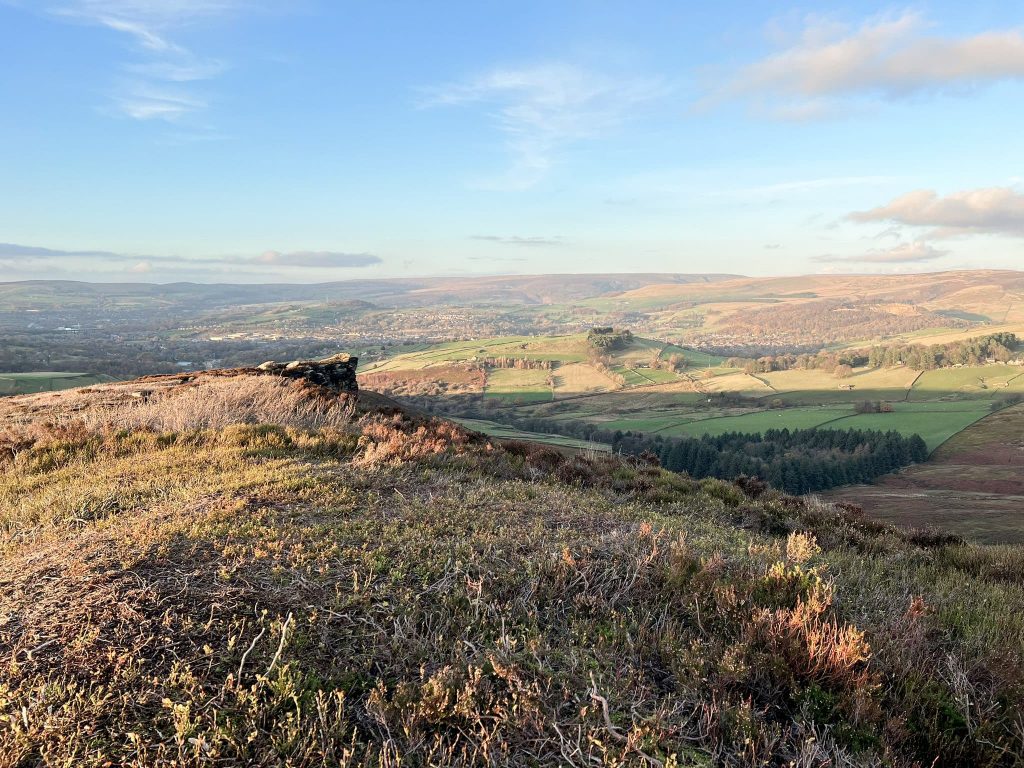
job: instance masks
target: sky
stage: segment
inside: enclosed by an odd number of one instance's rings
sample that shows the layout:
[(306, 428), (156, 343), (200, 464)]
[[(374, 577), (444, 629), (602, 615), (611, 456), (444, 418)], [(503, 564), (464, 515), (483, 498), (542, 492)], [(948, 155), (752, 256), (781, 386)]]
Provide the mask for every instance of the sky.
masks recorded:
[(523, 0), (508, 3), (305, 0), (0, 0), (0, 281), (32, 279), (151, 282), (311, 282), (382, 277), (602, 272), (722, 272), (753, 275), (849, 272), (870, 273), (1024, 267), (1024, 4), (1017, 2), (821, 3)]

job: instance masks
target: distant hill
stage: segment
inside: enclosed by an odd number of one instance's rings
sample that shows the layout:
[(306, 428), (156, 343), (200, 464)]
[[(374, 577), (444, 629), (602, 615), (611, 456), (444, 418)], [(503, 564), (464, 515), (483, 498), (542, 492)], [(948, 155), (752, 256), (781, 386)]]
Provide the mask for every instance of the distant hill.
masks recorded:
[(187, 306), (197, 309), (213, 309), (232, 306), (294, 301), (337, 301), (355, 299), (381, 304), (406, 305), (421, 303), (461, 304), (468, 303), (509, 302), (531, 304), (558, 303), (634, 289), (653, 284), (707, 283), (736, 277), (731, 275), (642, 274), (583, 274), (568, 275), (367, 279), (311, 284), (86, 283), (73, 281), (31, 281), (0, 283), (0, 305), (12, 309), (49, 309), (87, 304), (112, 310)]

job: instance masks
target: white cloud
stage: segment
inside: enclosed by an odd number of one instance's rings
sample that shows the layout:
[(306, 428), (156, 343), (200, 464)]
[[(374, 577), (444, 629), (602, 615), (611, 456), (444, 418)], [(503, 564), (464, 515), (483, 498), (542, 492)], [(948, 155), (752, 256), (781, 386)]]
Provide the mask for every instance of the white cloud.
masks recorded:
[(481, 103), (493, 109), (488, 114), (499, 131), (504, 134), (506, 149), (514, 158), (514, 163), (497, 186), (528, 187), (542, 179), (552, 166), (559, 151), (572, 143), (601, 136), (627, 120), (638, 107), (665, 93), (667, 89), (663, 83), (654, 80), (610, 77), (565, 64), (555, 63), (517, 69), (498, 69), (467, 81), (425, 90), (424, 106), (457, 106)]
[(891, 248), (883, 249), (874, 249), (861, 254), (847, 256), (825, 255), (814, 258), (814, 261), (825, 263), (899, 264), (917, 263), (935, 260), (948, 255), (948, 251), (940, 250), (921, 240), (901, 243)]
[(928, 237), (945, 237), (966, 234), (985, 234), (1024, 237), (1024, 195), (1010, 188), (996, 187), (963, 191), (940, 197), (934, 190), (916, 190), (895, 199), (883, 206), (851, 214), (849, 219), (859, 222), (891, 222), (907, 226), (933, 228)]
[(1024, 37), (1020, 30), (995, 30), (964, 37), (942, 37), (928, 33), (926, 21), (918, 13), (906, 12), (898, 16), (870, 19), (855, 29), (816, 17), (808, 18), (795, 43), (740, 69), (710, 100), (744, 99), (777, 118), (798, 120), (817, 119), (842, 110), (840, 98), (880, 96), (893, 99), (924, 92), (968, 90), (999, 81), (1024, 79)]
[[(157, 120), (176, 122), (207, 107), (207, 98), (184, 85), (213, 79), (225, 70), (224, 62), (199, 56), (171, 38), (175, 31), (199, 21), (238, 13), (256, 7), (256, 3), (245, 0), (67, 0), (50, 6), (50, 10), (56, 18), (105, 28), (120, 33), (133, 43), (133, 49), (145, 57), (144, 61), (125, 64), (126, 77), (122, 79), (112, 99), (117, 113), (138, 120)], [(168, 89), (169, 84), (177, 87), (174, 91)]]

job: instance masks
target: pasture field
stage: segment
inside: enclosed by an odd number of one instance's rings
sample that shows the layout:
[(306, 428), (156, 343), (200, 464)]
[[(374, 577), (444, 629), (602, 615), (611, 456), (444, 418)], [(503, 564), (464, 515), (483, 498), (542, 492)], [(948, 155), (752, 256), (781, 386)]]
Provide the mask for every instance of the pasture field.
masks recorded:
[(933, 450), (957, 433), (990, 413), (986, 403), (964, 403), (960, 409), (915, 409), (912, 404), (896, 405), (893, 413), (861, 414), (850, 415), (828, 425), (838, 429), (865, 429), (886, 431), (893, 430), (905, 435), (919, 434), (925, 441), (929, 450)]
[(725, 368), (721, 369), (712, 369), (712, 371), (721, 371), (713, 377), (705, 379), (700, 374), (690, 378), (699, 389), (708, 392), (735, 392), (754, 397), (774, 395), (774, 392), (768, 384), (757, 375), (750, 375), (738, 369)]
[[(892, 342), (922, 343), (928, 345), (934, 345), (958, 342), (1002, 332), (1014, 333), (1020, 337), (1024, 337), (1024, 322), (1013, 322), (1003, 323), (968, 329), (943, 329), (939, 328), (925, 329), (913, 333), (903, 334), (888, 340)], [(850, 344), (850, 348), (856, 348), (857, 344)]]
[(563, 362), (580, 362), (587, 358), (587, 347), (585, 337), (580, 335), (566, 336), (512, 336), (433, 345), (425, 349), (396, 356), (373, 367), (373, 372), (422, 368), (440, 362), (463, 362), (486, 357), (512, 357), (539, 360), (551, 360)]
[(575, 439), (563, 436), (519, 430), (496, 422), (480, 419), (456, 418), (455, 421), (470, 429), (495, 438), (501, 439), (520, 440), (545, 444), (557, 447), (602, 452), (610, 452), (611, 448), (607, 444)]
[(558, 366), (553, 372), (554, 390), (556, 396), (577, 395), (582, 393), (608, 391), (617, 387), (616, 382), (593, 366), (581, 363), (571, 363)]
[[(1024, 391), (1024, 368), (999, 364), (920, 372), (906, 367), (857, 369), (844, 380), (825, 370), (797, 370), (752, 374), (724, 365), (724, 359), (638, 336), (628, 347), (611, 352), (613, 379), (585, 361), (589, 353), (585, 336), (506, 337), (440, 345), (401, 354), (384, 364), (384, 368), (412, 371), (430, 365), (443, 370), (443, 362), (493, 356), (526, 357), (551, 360), (557, 364), (552, 371), (505, 369), (487, 371), (486, 397), (500, 409), (493, 418), (500, 423), (502, 409), (510, 407), (509, 416), (567, 421), (588, 421), (606, 429), (658, 434), (668, 437), (714, 435), (733, 431), (755, 433), (775, 428), (802, 429), (820, 427), (892, 430), (905, 435), (919, 434), (932, 451), (989, 413), (994, 400)], [(659, 356), (666, 360), (673, 354), (682, 354), (690, 364), (681, 375), (658, 369), (630, 367)], [(893, 412), (858, 414), (854, 408), (864, 401), (889, 403)], [(771, 400), (780, 400), (786, 408), (764, 408)], [(550, 375), (554, 390), (546, 382)]]
[(758, 433), (771, 429), (806, 429), (826, 425), (844, 417), (851, 412), (847, 409), (820, 407), (808, 407), (773, 410), (756, 410), (742, 414), (713, 416), (709, 418), (693, 418), (680, 424), (662, 429), (658, 433), (665, 436), (684, 437), (699, 437), (705, 434), (718, 435), (730, 432)]
[(614, 373), (621, 375), (627, 388), (632, 387), (648, 385), (652, 383), (650, 379), (636, 371), (622, 366), (617, 366), (612, 369)]
[(665, 384), (675, 382), (679, 380), (679, 376), (672, 371), (661, 369), (646, 369), (639, 371), (643, 376), (657, 384)]
[(550, 400), (551, 390), (547, 383), (549, 372), (544, 370), (497, 369), (493, 369), (488, 372), (485, 391), (486, 394), (506, 394), (545, 393)]
[(732, 432), (758, 433), (771, 429), (803, 429), (816, 428), (891, 430), (907, 436), (918, 433), (932, 451), (948, 439), (990, 412), (987, 400), (960, 402), (896, 403), (891, 413), (857, 414), (851, 404), (836, 404), (790, 407), (778, 409), (727, 409), (701, 408), (685, 404), (653, 410), (635, 409), (625, 412), (612, 409), (590, 409), (585, 406), (564, 418), (593, 421), (605, 429), (651, 433), (670, 437), (716, 435)]
[[(898, 395), (897, 399), (902, 400), (920, 372), (907, 368), (898, 367), (881, 369), (869, 368), (856, 368), (852, 375), (842, 379), (835, 377), (832, 372), (817, 369), (780, 371), (757, 374), (779, 393), (800, 393), (810, 391), (830, 394), (834, 393), (841, 399), (856, 396), (864, 391), (875, 392), (891, 392)], [(844, 385), (853, 386), (852, 390), (839, 389)]]
[(101, 383), (113, 382), (114, 378), (106, 375), (69, 372), (30, 372), (28, 373), (0, 373), (0, 395), (12, 395), (61, 390), (89, 386)]
[(1024, 392), (1024, 369), (1018, 366), (996, 364), (974, 367), (946, 368), (923, 372), (910, 393), (910, 400), (927, 400), (939, 398), (962, 396), (989, 397), (1008, 392)]

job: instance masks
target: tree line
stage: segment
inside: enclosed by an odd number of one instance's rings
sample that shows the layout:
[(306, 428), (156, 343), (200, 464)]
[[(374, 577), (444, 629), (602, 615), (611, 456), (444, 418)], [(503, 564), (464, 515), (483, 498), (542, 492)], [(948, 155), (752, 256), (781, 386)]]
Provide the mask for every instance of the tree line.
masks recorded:
[(665, 438), (626, 434), (612, 441), (613, 450), (630, 455), (654, 454), (665, 469), (686, 473), (695, 478), (712, 477), (730, 480), (743, 476), (758, 477), (772, 486), (793, 494), (803, 494), (851, 484), (868, 482), (908, 464), (924, 461), (928, 454), (927, 446), (919, 435), (906, 437), (894, 431), (862, 430), (807, 429), (801, 430), (773, 429), (762, 433), (728, 433), (716, 436), (706, 435), (696, 438)]
[(639, 432), (603, 429), (591, 422), (546, 419), (539, 417), (506, 418), (501, 420), (523, 431), (562, 435), (610, 445), (614, 452), (629, 455), (654, 455), (663, 468), (678, 472), (685, 472), (695, 478), (710, 477), (732, 480), (742, 476), (757, 477), (788, 493), (803, 494), (845, 485), (868, 482), (908, 464), (924, 461), (928, 455), (927, 445), (919, 435), (904, 436), (895, 431), (818, 429), (772, 429), (762, 433), (727, 433), (719, 436), (685, 437), (668, 437)]
[(1015, 334), (1000, 332), (977, 338), (937, 345), (903, 344), (878, 345), (870, 348), (839, 351), (822, 351), (816, 354), (790, 354), (768, 355), (756, 358), (730, 357), (725, 364), (731, 367), (741, 368), (749, 374), (788, 370), (827, 370), (842, 378), (841, 373), (856, 367), (869, 366), (874, 368), (904, 366), (917, 370), (930, 370), (958, 365), (979, 365), (991, 360), (1006, 362), (1014, 358), (1019, 341)]
[(871, 349), (868, 356), (868, 364), (874, 367), (889, 367), (899, 365), (905, 365), (916, 370), (928, 370), (959, 365), (979, 365), (991, 360), (999, 362), (1007, 362), (1013, 359), (1019, 342), (1015, 334), (1001, 332), (977, 338), (937, 345), (894, 345), (878, 346)]

